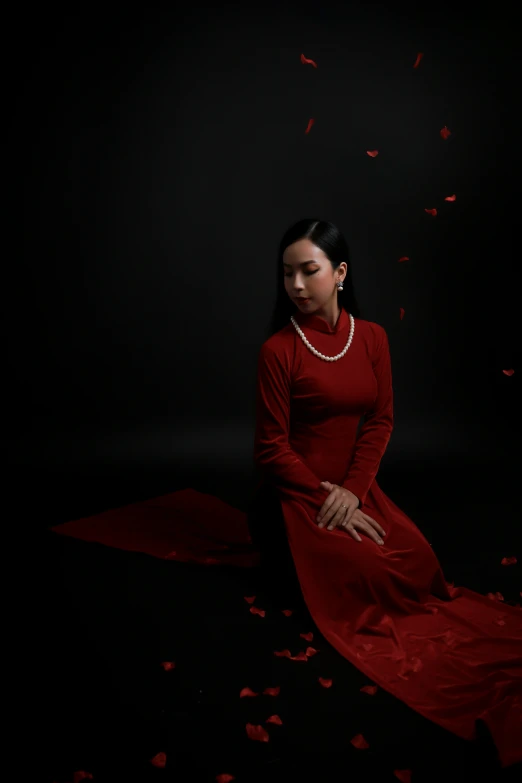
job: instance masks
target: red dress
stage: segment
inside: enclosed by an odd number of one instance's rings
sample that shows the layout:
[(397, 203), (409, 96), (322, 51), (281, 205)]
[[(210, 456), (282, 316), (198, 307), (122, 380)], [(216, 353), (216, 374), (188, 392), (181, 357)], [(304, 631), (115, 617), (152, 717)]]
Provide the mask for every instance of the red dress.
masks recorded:
[[(354, 338), (345, 356), (334, 363), (321, 360), (306, 347), (291, 323), (265, 342), (259, 354), (255, 461), (280, 496), (287, 536), (304, 600), (316, 625), (333, 647), (376, 683), (421, 714), (463, 738), (474, 738), (476, 720), (483, 720), (489, 728), (504, 766), (522, 760), (522, 614), (517, 608), (499, 604), (468, 589), (448, 587), (433, 549), (413, 522), (381, 491), (375, 478), (393, 429), (393, 392), (389, 346), (385, 330), (375, 323), (355, 318)], [(345, 487), (360, 499), (360, 508), (381, 524), (386, 533), (383, 547), (362, 535), (359, 543), (342, 529), (318, 528), (315, 516), (330, 493), (319, 486), (323, 479)], [(295, 319), (314, 348), (328, 356), (336, 356), (346, 346), (350, 328), (350, 317), (343, 308), (334, 329), (318, 316), (296, 313)], [(361, 415), (366, 417), (357, 437)]]
[[(267, 340), (259, 351), (255, 459), (265, 481), (279, 496), (289, 547), (304, 600), (316, 626), (333, 647), (370, 679), (427, 718), (466, 739), (474, 738), (477, 719), (488, 725), (503, 767), (522, 760), (522, 614), (518, 608), (498, 603), (465, 588), (448, 587), (433, 549), (411, 519), (382, 492), (375, 478), (393, 428), (393, 394), (389, 347), (385, 330), (375, 323), (355, 318), (354, 338), (344, 358), (329, 363), (313, 355), (290, 324)], [(214, 497), (188, 489), (61, 525), (53, 529), (63, 534), (174, 560), (211, 564), (258, 565), (259, 558), (250, 541), (246, 515)], [(379, 522), (387, 533), (382, 547), (365, 536), (358, 543), (344, 530), (317, 527), (316, 515), (329, 493), (319, 487), (323, 479), (346, 487), (360, 499), (362, 509)], [(313, 346), (328, 357), (343, 351), (349, 335), (350, 318), (343, 308), (334, 329), (318, 316), (296, 313), (295, 317)], [(362, 414), (366, 417), (358, 434)]]

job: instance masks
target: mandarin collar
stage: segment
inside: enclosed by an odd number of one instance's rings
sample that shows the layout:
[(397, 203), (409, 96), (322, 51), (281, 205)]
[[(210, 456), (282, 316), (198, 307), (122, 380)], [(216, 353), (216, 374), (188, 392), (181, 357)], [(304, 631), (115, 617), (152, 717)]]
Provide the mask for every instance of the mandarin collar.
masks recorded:
[(323, 317), (313, 314), (302, 313), (301, 311), (297, 310), (294, 314), (294, 318), (300, 327), (304, 327), (327, 334), (336, 334), (349, 324), (349, 316), (345, 309), (341, 306), (339, 316), (333, 329)]

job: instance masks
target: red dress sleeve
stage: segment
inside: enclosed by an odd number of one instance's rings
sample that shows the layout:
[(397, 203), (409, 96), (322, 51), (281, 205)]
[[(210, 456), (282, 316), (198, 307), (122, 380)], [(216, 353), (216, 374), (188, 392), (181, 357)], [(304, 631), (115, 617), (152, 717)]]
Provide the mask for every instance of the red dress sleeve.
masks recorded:
[(286, 366), (285, 356), (281, 357), (266, 343), (261, 348), (258, 360), (256, 394), (256, 422), (254, 446), (254, 462), (263, 474), (278, 491), (294, 500), (299, 500), (314, 520), (320, 508), (329, 494), (327, 490), (320, 488), (320, 479), (312, 472), (292, 449), (289, 443), (290, 395), (290, 369)]
[(388, 337), (384, 329), (378, 325), (373, 325), (377, 327), (374, 332), (375, 340), (372, 355), (372, 365), (377, 384), (377, 396), (373, 408), (367, 412), (356, 443), (355, 452), (346, 477), (342, 485), (358, 497), (360, 501), (359, 508), (365, 503), (367, 494), (377, 474), (380, 463), (390, 439), (393, 428), (393, 395), (391, 365)]

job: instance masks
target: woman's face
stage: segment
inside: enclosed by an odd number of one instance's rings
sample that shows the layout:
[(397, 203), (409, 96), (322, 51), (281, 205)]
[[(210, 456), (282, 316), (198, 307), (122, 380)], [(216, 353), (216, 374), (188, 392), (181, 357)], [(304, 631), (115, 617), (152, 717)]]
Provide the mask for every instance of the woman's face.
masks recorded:
[(286, 248), (283, 255), (284, 277), (285, 290), (302, 312), (313, 312), (328, 306), (337, 294), (336, 282), (343, 280), (347, 268), (344, 262), (334, 271), (331, 262), (321, 249), (316, 246), (308, 239), (301, 239)]

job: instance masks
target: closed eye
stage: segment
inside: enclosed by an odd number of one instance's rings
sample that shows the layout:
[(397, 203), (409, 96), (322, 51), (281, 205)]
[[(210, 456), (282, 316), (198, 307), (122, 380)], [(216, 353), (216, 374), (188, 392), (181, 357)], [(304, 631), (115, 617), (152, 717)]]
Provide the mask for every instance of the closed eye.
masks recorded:
[[(304, 273), (308, 276), (311, 276), (321, 270), (318, 269), (313, 271), (309, 272)], [(285, 277), (289, 277), (292, 276), (292, 273), (285, 273), (284, 275)]]

